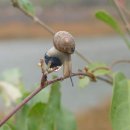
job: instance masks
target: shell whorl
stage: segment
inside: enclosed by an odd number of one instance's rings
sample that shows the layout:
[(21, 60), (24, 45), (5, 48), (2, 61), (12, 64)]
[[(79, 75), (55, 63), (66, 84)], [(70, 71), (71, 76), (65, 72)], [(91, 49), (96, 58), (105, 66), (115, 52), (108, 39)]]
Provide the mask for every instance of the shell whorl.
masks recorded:
[(70, 54), (74, 53), (75, 49), (75, 42), (73, 36), (68, 32), (64, 31), (60, 31), (58, 32), (54, 35), (53, 42), (56, 49), (64, 53), (66, 53)]

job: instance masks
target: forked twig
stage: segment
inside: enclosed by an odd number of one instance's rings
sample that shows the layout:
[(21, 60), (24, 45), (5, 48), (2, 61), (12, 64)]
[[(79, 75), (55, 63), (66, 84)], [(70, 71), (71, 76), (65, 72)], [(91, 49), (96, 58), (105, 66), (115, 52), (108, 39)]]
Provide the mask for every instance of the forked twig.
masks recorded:
[[(41, 82), (41, 83), (40, 87), (37, 88), (27, 97), (18, 105), (6, 116), (0, 121), (0, 127), (8, 121), (16, 112), (20, 109), (29, 101), (43, 89), (49, 85), (50, 85), (58, 81), (61, 81), (65, 79), (70, 78), (70, 76), (65, 77), (61, 77), (48, 81), (47, 82), (46, 75), (42, 75)], [(82, 76), (87, 76), (93, 80), (93, 77), (90, 77), (90, 75), (86, 73), (73, 73), (71, 76), (71, 77), (75, 76), (84, 75)]]

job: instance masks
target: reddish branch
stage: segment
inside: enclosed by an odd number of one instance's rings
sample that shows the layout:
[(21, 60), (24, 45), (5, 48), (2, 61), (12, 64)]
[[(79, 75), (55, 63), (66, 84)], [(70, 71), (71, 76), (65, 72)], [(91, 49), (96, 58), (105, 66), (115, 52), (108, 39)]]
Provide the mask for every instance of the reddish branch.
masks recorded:
[[(18, 105), (6, 116), (0, 121), (0, 127), (8, 121), (15, 113), (19, 110), (29, 101), (43, 89), (49, 85), (50, 85), (58, 81), (61, 81), (65, 79), (70, 78), (70, 76), (69, 76), (65, 77), (61, 77), (48, 81), (47, 80), (47, 75), (42, 75), (41, 82), (41, 83), (40, 87), (37, 88), (27, 97)], [(95, 79), (94, 75), (93, 75), (89, 73), (73, 73), (71, 76), (81, 76), (79, 75), (87, 76), (93, 80), (94, 82), (95, 80)]]

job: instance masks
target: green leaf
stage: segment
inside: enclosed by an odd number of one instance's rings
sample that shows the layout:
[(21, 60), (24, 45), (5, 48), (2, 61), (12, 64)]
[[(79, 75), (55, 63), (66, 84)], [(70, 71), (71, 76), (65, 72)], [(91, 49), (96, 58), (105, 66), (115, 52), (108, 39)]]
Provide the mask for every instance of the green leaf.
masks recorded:
[(61, 115), (59, 115), (60, 119), (57, 120), (58, 129), (56, 130), (77, 130), (77, 126), (75, 117), (73, 113), (64, 109), (63, 108)]
[(21, 110), (16, 113), (15, 122), (15, 124), (16, 130), (28, 130), (27, 127), (27, 117), (29, 109), (29, 106), (28, 105), (24, 105)]
[[(95, 63), (89, 64), (88, 68), (90, 72), (93, 72), (93, 73), (96, 76), (106, 75), (106, 74), (109, 74), (111, 71), (109, 69), (107, 69), (108, 68), (107, 65), (103, 63), (95, 62)], [(94, 71), (94, 72), (93, 71)]]
[(104, 11), (97, 11), (95, 15), (96, 15), (96, 18), (104, 22), (110, 26), (117, 32), (122, 34), (122, 32), (117, 22), (116, 21), (111, 15)]
[(31, 14), (31, 15), (35, 15), (35, 12), (34, 7), (30, 1), (28, 0), (18, 0), (19, 5), (27, 12)]
[(60, 87), (61, 87), (59, 82), (54, 83), (51, 87), (51, 90), (49, 100), (47, 105), (45, 111), (43, 118), (44, 126), (42, 130), (55, 130), (56, 125), (55, 127), (55, 125), (57, 116), (60, 116), (61, 106), (61, 98)]
[(29, 103), (30, 106), (32, 106), (38, 103), (38, 102), (47, 103), (49, 98), (50, 92), (50, 88), (49, 87), (45, 87), (47, 88), (43, 88), (45, 89), (43, 90), (36, 95)]
[(8, 126), (10, 125), (4, 124), (1, 128), (0, 126), (0, 130), (13, 130)]
[(110, 14), (105, 11), (97, 11), (95, 15), (97, 19), (98, 19), (104, 22), (108, 25), (112, 27), (124, 40), (129, 49), (130, 49), (130, 42), (127, 38), (118, 24), (118, 23)]
[(90, 80), (88, 77), (85, 77), (79, 80), (79, 87), (85, 88), (83, 87), (85, 87), (89, 84)]
[(45, 111), (46, 104), (40, 102), (36, 104), (30, 109), (28, 116), (27, 127), (28, 125), (28, 130), (37, 130), (35, 129), (40, 130), (41, 129), (42, 130), (44, 122), (43, 121), (44, 109)]
[(113, 92), (113, 96), (111, 110), (111, 118), (113, 130), (130, 130), (130, 84), (128, 84), (128, 81), (124, 75), (125, 74), (119, 73), (117, 73), (114, 78)]

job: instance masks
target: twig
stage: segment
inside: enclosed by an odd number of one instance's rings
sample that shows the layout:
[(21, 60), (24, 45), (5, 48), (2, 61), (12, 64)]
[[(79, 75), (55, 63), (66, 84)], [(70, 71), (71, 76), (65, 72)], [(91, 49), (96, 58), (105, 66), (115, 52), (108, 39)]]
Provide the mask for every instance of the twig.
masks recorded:
[(122, 8), (127, 15), (130, 15), (130, 11), (126, 8), (123, 6), (122, 7)]
[(114, 3), (117, 9), (122, 20), (126, 27), (128, 33), (130, 34), (130, 27), (129, 23), (124, 14), (118, 2), (116, 1), (118, 0), (113, 0)]
[[(23, 8), (20, 6), (17, 0), (11, 0), (13, 4), (14, 7), (16, 7), (26, 15), (32, 19), (33, 21), (34, 19), (34, 22), (38, 23), (40, 25), (45, 29), (52, 35), (56, 34), (55, 33), (55, 31), (45, 23), (42, 21), (36, 16), (34, 16), (28, 12)], [(76, 50), (75, 53), (83, 60), (88, 63), (91, 62), (89, 60), (84, 57), (81, 53)]]
[(85, 57), (79, 52), (76, 50), (75, 49), (75, 53), (83, 60), (88, 64), (92, 63), (91, 62), (90, 59), (89, 59)]
[[(107, 83), (111, 85), (113, 84), (113, 80), (111, 76), (111, 75), (106, 74), (105, 76), (106, 78), (99, 76), (94, 77), (94, 79), (98, 79)], [(110, 70), (110, 68), (106, 67), (100, 67), (96, 68), (91, 71), (92, 73), (89, 74), (93, 74), (95, 71), (104, 69), (105, 70)], [(85, 72), (89, 73), (88, 72), (88, 69), (86, 67), (84, 68)], [(109, 77), (110, 80), (108, 80)]]
[(23, 8), (20, 6), (17, 0), (11, 0), (13, 4), (14, 7), (16, 7), (26, 15), (32, 19), (34, 20), (34, 22), (38, 23), (40, 25), (45, 29), (51, 34), (54, 35), (55, 33), (55, 31), (42, 21), (36, 16), (35, 16), (28, 12)]
[(130, 65), (130, 60), (126, 60), (122, 59), (124, 60), (119, 60), (115, 61), (111, 64), (110, 68), (112, 68), (116, 65), (122, 63), (129, 63)]
[(113, 84), (113, 80), (109, 80), (103, 77), (99, 76), (96, 77), (96, 78), (107, 83), (111, 85)]
[(106, 67), (98, 67), (94, 69), (90, 72), (94, 73), (95, 71), (102, 70), (110, 70), (110, 68)]
[[(70, 78), (70, 76), (65, 77), (61, 77), (48, 81), (45, 80), (46, 76), (47, 75), (43, 75), (41, 80), (41, 84), (40, 87), (37, 88), (27, 97), (18, 105), (6, 116), (0, 121), (0, 127), (8, 121), (16, 112), (20, 109), (29, 101), (43, 89), (49, 85), (50, 85), (58, 81), (61, 81), (65, 79)], [(93, 77), (90, 77), (90, 75), (89, 75), (86, 73), (73, 73), (71, 76), (71, 77), (76, 76), (82, 75), (87, 76), (89, 77), (93, 80)], [(42, 81), (43, 80), (45, 81)]]

